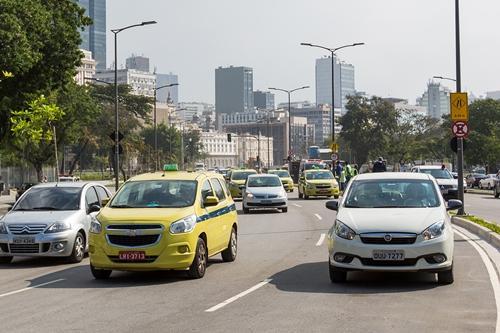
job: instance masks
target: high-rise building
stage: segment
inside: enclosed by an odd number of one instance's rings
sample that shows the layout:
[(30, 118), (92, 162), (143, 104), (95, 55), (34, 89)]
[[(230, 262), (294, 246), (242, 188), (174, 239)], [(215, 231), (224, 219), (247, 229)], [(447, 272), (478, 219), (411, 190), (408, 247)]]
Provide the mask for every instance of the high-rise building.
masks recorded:
[(215, 70), (215, 96), (216, 110), (217, 114), (226, 113), (247, 112), (252, 110), (254, 105), (253, 100), (253, 69), (248, 67), (235, 67), (231, 66), (226, 68), (220, 67)]
[(93, 57), (96, 61), (96, 70), (106, 70), (106, 0), (76, 0), (85, 10), (85, 14), (91, 18), (94, 23), (90, 26), (86, 27), (84, 31), (81, 31), (81, 37), (82, 39), (81, 48), (92, 52)]
[[(178, 86), (173, 86), (167, 88), (161, 89), (157, 91), (157, 100), (164, 103), (177, 104), (179, 103), (178, 92)], [(167, 74), (156, 74), (156, 81), (157, 87), (160, 87), (166, 85), (178, 83), (178, 76), (172, 73)]]
[(270, 110), (274, 109), (275, 105), (275, 97), (273, 93), (269, 92), (258, 91), (254, 91), (253, 93), (254, 105), (257, 109), (263, 109)]
[[(320, 105), (311, 107), (291, 108), (291, 115), (297, 117), (304, 117), (307, 119), (307, 123), (314, 126), (314, 137), (313, 144), (323, 146), (325, 142), (331, 138), (331, 109), (330, 105)], [(335, 109), (335, 132), (336, 134), (340, 133), (342, 127), (339, 124), (339, 120), (341, 116), (340, 109)]]
[[(139, 71), (132, 69), (119, 69), (117, 73), (118, 84), (127, 84), (131, 86), (133, 94), (151, 97), (155, 96), (154, 95), (154, 89), (156, 85), (156, 78), (155, 74)], [(114, 70), (107, 70), (105, 71), (97, 72), (95, 76), (100, 80), (111, 83), (114, 83)]]
[[(341, 108), (343, 115), (347, 111), (345, 107), (347, 102), (347, 97), (351, 95), (355, 95), (355, 69), (353, 65), (342, 62), (338, 62), (336, 57), (334, 57), (334, 86), (335, 90), (334, 95), (335, 99), (334, 100), (335, 108)], [(316, 104), (319, 105), (331, 104), (332, 100), (332, 88), (331, 57), (321, 58), (316, 60), (315, 77), (316, 75)]]
[(150, 71), (150, 65), (149, 58), (142, 56), (138, 56), (132, 55), (132, 56), (126, 59), (126, 68), (129, 69), (134, 69), (139, 71), (148, 72)]
[(427, 89), (421, 97), (417, 99), (417, 105), (422, 106), (427, 108), (427, 114), (431, 117), (437, 119), (441, 119), (442, 116), (450, 113), (450, 90), (439, 83), (432, 81), (428, 81)]

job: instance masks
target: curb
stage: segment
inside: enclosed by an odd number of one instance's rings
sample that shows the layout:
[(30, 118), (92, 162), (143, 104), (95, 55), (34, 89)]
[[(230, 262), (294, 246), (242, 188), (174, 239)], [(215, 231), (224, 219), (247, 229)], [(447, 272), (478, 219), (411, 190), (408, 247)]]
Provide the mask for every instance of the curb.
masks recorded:
[(464, 228), (471, 232), (475, 234), (492, 245), (498, 250), (500, 250), (500, 236), (493, 231), (489, 229), (463, 218), (452, 216), (452, 223)]

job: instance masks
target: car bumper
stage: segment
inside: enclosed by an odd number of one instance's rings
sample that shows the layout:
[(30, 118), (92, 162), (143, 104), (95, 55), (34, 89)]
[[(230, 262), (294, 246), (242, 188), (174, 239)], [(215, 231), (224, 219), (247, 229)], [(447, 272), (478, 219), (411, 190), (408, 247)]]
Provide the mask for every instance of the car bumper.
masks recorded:
[[(48, 234), (24, 235), (2, 234), (0, 236), (0, 256), (40, 257), (65, 257), (70, 256), (72, 252), (77, 231), (75, 230), (71, 230), (63, 232)], [(18, 244), (14, 243), (14, 239), (22, 238), (25, 237), (34, 237), (34, 243), (30, 244)], [(56, 249), (56, 244), (63, 244), (63, 249)]]
[(255, 208), (285, 208), (288, 206), (286, 198), (263, 199), (261, 199), (251, 198), (244, 198), (243, 203), (243, 207), (246, 208), (250, 209)]
[[(169, 236), (168, 237), (165, 232), (159, 242), (151, 246), (139, 247), (126, 247), (111, 245), (103, 234), (95, 235), (91, 235), (89, 247), (90, 261), (91, 265), (98, 269), (103, 269), (129, 271), (171, 270), (185, 270), (189, 268), (193, 261), (195, 256), (197, 237), (195, 233), (181, 235)], [(132, 251), (144, 251), (147, 260), (137, 262), (127, 261), (123, 261), (119, 259), (120, 252), (129, 252)]]
[(308, 196), (339, 196), (339, 189), (338, 187), (336, 188), (323, 189), (319, 189), (313, 188), (315, 189), (310, 189), (306, 188), (304, 193)]
[[(395, 245), (377, 244), (368, 244), (362, 243), (358, 235), (354, 240), (347, 240), (334, 235), (333, 239), (329, 236), (329, 256), (331, 265), (337, 268), (349, 271), (354, 271), (358, 270), (363, 271), (423, 271), (436, 272), (447, 269), (452, 266), (453, 256), (453, 235), (443, 235), (440, 238), (428, 241), (421, 241), (419, 236), (414, 244)], [(373, 259), (373, 250), (403, 250), (405, 255), (405, 260), (401, 261), (378, 261)], [(447, 259), (441, 263), (436, 263), (428, 262), (426, 258), (430, 259), (435, 254), (443, 254)], [(335, 260), (335, 254), (345, 254), (352, 257), (352, 261), (348, 262), (339, 262)]]

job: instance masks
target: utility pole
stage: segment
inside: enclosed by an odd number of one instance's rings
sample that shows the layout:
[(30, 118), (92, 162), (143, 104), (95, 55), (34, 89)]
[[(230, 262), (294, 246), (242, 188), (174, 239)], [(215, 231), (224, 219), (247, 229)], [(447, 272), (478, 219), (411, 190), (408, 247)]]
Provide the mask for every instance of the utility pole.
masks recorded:
[[(457, 93), (461, 92), (461, 66), (460, 43), (460, 35), (459, 12), (459, 0), (455, 0), (455, 30), (456, 52), (456, 91)], [(457, 160), (458, 182), (458, 199), (462, 201), (462, 207), (458, 211), (458, 215), (465, 215), (465, 209), (463, 181), (463, 138), (457, 138)]]

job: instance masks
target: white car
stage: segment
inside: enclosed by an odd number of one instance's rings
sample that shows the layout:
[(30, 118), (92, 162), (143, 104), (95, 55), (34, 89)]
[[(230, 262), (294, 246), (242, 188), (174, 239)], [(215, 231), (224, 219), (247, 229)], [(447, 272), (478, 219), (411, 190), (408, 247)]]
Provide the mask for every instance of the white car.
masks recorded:
[[(431, 175), (436, 179), (438, 186), (439, 184), (440, 191), (445, 200), (458, 198), (458, 179), (455, 179), (451, 173), (447, 169), (443, 169), (441, 166), (431, 165), (420, 165), (412, 168), (411, 172), (423, 173)], [(464, 180), (463, 187), (465, 193), (467, 190), (467, 185)]]
[(347, 277), (347, 272), (356, 270), (367, 271), (423, 271), (437, 274), (439, 284), (453, 284), (453, 263), (454, 235), (447, 210), (458, 209), (463, 205), (459, 200), (449, 200), (447, 206), (439, 191), (439, 186), (432, 176), (420, 173), (373, 173), (360, 175), (352, 179), (341, 200), (327, 201), (326, 207), (338, 212), (333, 226), (328, 233), (329, 261), (331, 282), (344, 282)]
[(249, 213), (251, 209), (262, 208), (274, 208), (279, 209), (285, 214), (288, 210), (288, 200), (286, 191), (278, 175), (270, 174), (256, 174), (248, 176), (243, 192), (243, 200), (242, 204), (244, 214)]
[(479, 188), (482, 189), (486, 189), (490, 190), (494, 188), (496, 180), (497, 180), (497, 175), (495, 174), (488, 174), (486, 177), (486, 178), (480, 180), (479, 183)]

